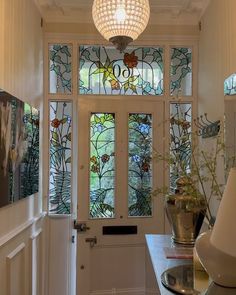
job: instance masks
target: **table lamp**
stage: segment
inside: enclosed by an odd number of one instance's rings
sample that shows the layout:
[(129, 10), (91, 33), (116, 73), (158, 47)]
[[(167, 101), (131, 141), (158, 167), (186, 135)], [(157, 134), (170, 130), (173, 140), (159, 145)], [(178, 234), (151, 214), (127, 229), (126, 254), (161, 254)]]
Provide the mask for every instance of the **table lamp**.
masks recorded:
[(204, 267), (211, 278), (215, 283), (225, 287), (229, 287), (236, 288), (236, 166), (235, 168), (231, 168), (224, 192), (222, 200), (221, 200), (213, 230), (202, 234), (198, 237), (195, 244), (195, 248), (201, 262)]

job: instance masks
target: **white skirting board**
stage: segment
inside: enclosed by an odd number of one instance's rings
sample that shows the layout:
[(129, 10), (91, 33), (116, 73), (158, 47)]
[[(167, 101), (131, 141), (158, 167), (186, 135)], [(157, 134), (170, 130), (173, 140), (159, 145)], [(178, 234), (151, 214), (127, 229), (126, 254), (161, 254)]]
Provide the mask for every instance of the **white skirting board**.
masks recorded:
[(105, 290), (93, 291), (89, 294), (92, 295), (146, 295), (145, 288), (130, 288), (126, 289), (117, 289)]

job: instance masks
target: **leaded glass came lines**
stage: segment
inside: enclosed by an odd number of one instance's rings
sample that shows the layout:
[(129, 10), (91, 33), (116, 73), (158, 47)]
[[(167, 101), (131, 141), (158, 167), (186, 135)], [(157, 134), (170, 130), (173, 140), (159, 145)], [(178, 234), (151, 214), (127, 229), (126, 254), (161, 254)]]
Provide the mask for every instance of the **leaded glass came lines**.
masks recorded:
[(170, 85), (170, 91), (171, 95), (178, 95), (180, 92), (180, 95), (187, 96), (191, 96), (192, 94), (192, 52), (191, 48), (171, 48), (171, 64), (170, 71), (171, 75), (170, 80), (171, 78)]
[(51, 101), (50, 104), (50, 152), (49, 181), (49, 212), (52, 214), (71, 214), (71, 158), (72, 154), (71, 150), (72, 132), (72, 103), (68, 101)]
[(114, 48), (101, 46), (80, 46), (79, 51), (79, 94), (96, 94), (119, 95), (163, 95), (163, 48), (142, 47), (136, 48), (128, 48), (125, 53), (121, 53)]
[(32, 195), (33, 193), (38, 192), (39, 182), (39, 111), (28, 104), (26, 102), (24, 105), (24, 114), (23, 119), (25, 130), (26, 137), (25, 140), (27, 144), (27, 150), (22, 164), (21, 171), (21, 195), (26, 196)]
[(171, 103), (170, 106), (170, 155), (171, 159), (170, 166), (170, 189), (173, 193), (176, 185), (176, 180), (182, 175), (189, 173), (191, 168), (192, 143), (192, 135), (191, 137), (192, 129), (192, 105), (189, 103)]
[(129, 114), (129, 121), (128, 125), (129, 133), (129, 143), (128, 150), (129, 148), (128, 188), (128, 193), (129, 195), (128, 200), (129, 212), (129, 216), (151, 216), (152, 214), (151, 200), (152, 180), (151, 146), (152, 142), (152, 114)]
[(115, 189), (115, 114), (111, 113), (92, 113), (90, 120), (90, 218), (110, 218), (114, 217)]
[(71, 68), (72, 54), (72, 46), (70, 45), (58, 44), (49, 45), (49, 93), (66, 94), (71, 94), (72, 88), (71, 79), (72, 81), (72, 72)]
[(224, 94), (227, 95), (235, 95), (236, 93), (236, 74), (234, 74), (230, 76), (224, 81)]

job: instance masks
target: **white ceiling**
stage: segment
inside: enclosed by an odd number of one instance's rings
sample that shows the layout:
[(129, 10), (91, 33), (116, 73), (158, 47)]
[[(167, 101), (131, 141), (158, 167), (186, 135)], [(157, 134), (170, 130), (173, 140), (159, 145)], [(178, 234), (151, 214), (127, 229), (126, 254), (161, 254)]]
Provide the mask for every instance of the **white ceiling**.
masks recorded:
[[(195, 25), (198, 23), (201, 16), (205, 10), (210, 0), (149, 0), (151, 9), (150, 24), (164, 24)], [(92, 23), (92, 18), (91, 13), (93, 0), (36, 0), (41, 10), (43, 16), (46, 22), (88, 23)]]

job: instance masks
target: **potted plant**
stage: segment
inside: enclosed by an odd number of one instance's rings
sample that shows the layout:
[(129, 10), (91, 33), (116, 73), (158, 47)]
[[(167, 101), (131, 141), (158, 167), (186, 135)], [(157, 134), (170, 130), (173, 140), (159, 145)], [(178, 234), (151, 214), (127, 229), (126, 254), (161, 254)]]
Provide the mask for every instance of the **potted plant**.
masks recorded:
[(169, 172), (170, 177), (168, 186), (160, 187), (154, 191), (154, 195), (165, 195), (165, 205), (166, 213), (172, 229), (172, 237), (175, 242), (183, 244), (194, 244), (196, 238), (202, 225), (204, 217), (207, 221), (210, 228), (214, 222), (214, 217), (211, 211), (210, 204), (212, 197), (222, 198), (222, 193), (223, 185), (219, 183), (217, 176), (217, 163), (223, 155), (224, 147), (220, 134), (210, 139), (211, 143), (211, 149), (209, 150), (205, 147), (199, 144), (199, 138), (198, 133), (192, 131), (191, 125), (186, 112), (177, 111), (170, 119), (170, 150), (166, 156), (155, 151), (154, 158), (158, 161), (164, 161)]

